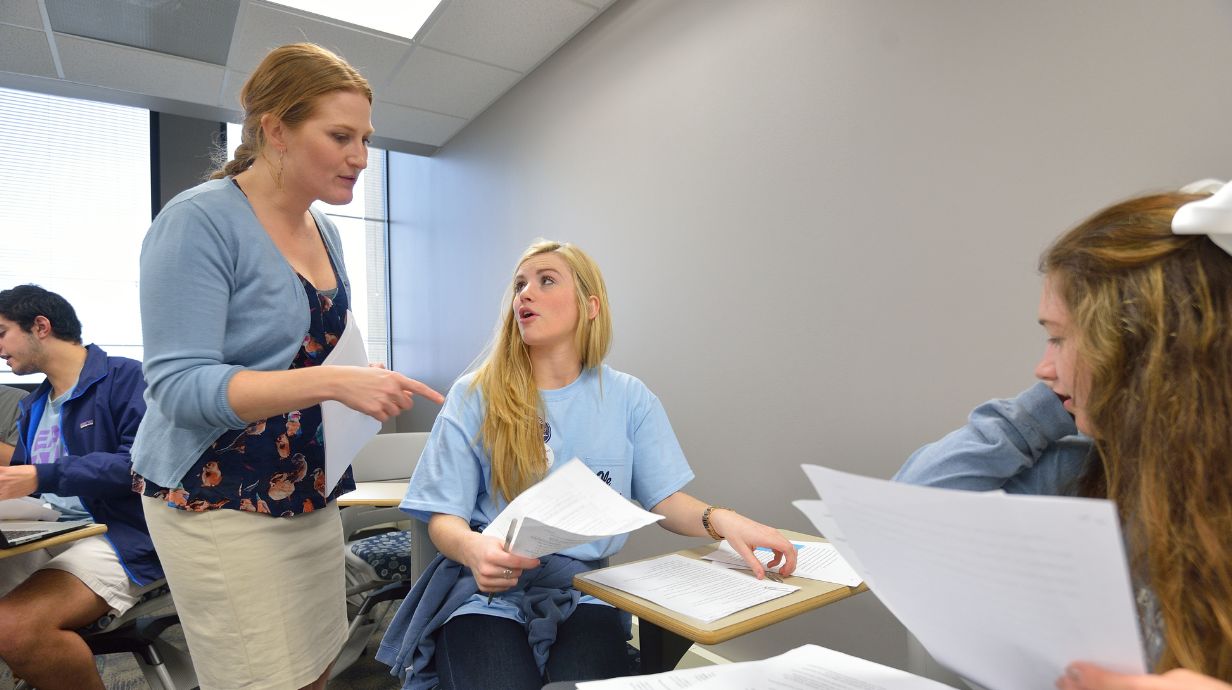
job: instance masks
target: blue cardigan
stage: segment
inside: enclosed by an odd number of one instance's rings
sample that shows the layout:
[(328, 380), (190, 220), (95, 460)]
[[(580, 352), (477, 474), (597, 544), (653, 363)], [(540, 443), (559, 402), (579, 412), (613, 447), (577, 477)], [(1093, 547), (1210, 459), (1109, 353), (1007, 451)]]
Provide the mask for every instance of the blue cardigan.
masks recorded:
[[(91, 344), (73, 392), (61, 409), (61, 431), (66, 455), (53, 463), (35, 465), (38, 479), (37, 491), (78, 497), (96, 521), (108, 525), (106, 537), (118, 555), (130, 579), (141, 586), (164, 576), (147, 530), (139, 495), (132, 490), (130, 450), (146, 409), (142, 396), (145, 387), (140, 364), (132, 359), (108, 356), (101, 348)], [(30, 447), (51, 392), (51, 384), (46, 380), (20, 403), (19, 438), (12, 460), (13, 465), (28, 464)]]
[[(133, 448), (133, 465), (136, 472), (162, 486), (174, 487), (211, 442), (227, 430), (246, 427), (227, 401), (229, 380), (241, 369), (275, 371), (288, 369), (309, 328), (309, 303), (296, 273), (261, 226), (242, 191), (228, 177), (205, 182), (174, 197), (156, 217), (143, 242), (140, 260), (140, 301), (148, 411)], [(336, 228), (323, 214), (311, 211), (344, 289), (350, 291)]]

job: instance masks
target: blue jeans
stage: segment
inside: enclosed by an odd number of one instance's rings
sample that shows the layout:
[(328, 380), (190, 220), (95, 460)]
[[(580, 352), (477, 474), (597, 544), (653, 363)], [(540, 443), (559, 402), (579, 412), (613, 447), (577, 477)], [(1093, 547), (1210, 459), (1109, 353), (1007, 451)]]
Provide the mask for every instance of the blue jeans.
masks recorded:
[(508, 619), (478, 614), (458, 616), (446, 623), (437, 634), (434, 659), (441, 690), (539, 690), (546, 682), (594, 680), (628, 675), (630, 670), (623, 622), (617, 609), (601, 605), (579, 605), (568, 619), (561, 623), (544, 672), (541, 677), (533, 657), (524, 625)]

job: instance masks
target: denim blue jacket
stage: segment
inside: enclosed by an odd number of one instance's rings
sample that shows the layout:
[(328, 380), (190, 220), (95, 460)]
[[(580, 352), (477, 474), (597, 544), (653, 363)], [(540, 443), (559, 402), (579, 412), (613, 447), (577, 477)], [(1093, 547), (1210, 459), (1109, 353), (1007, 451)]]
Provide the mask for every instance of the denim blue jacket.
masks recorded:
[[(1079, 478), (1092, 456), (1093, 440), (1077, 431), (1074, 421), (1053, 392), (1044, 383), (1039, 383), (1012, 399), (988, 401), (972, 412), (967, 425), (916, 451), (893, 478), (897, 481), (937, 487), (970, 490), (1003, 490), (1009, 493), (1033, 495), (1074, 495)], [(1164, 641), (1162, 620), (1157, 599), (1142, 577), (1135, 577), (1134, 585), (1148, 663), (1152, 668), (1161, 657)]]
[[(38, 491), (78, 497), (96, 521), (108, 525), (106, 537), (118, 555), (130, 579), (141, 586), (164, 576), (147, 530), (139, 495), (133, 492), (130, 451), (146, 408), (142, 395), (145, 389), (140, 363), (131, 359), (108, 356), (101, 348), (91, 344), (74, 390), (61, 409), (61, 433), (66, 455), (53, 463), (35, 465), (38, 479)], [(13, 465), (28, 464), (30, 447), (51, 392), (51, 384), (46, 380), (20, 403), (19, 438), (12, 460)]]
[[(464, 602), (478, 591), (475, 579), (467, 568), (439, 554), (425, 570), (391, 621), (377, 651), (375, 659), (391, 666), (391, 674), (402, 680), (402, 690), (429, 690), (437, 685), (437, 675), (433, 661), (435, 646), (434, 634)], [(522, 600), (522, 613), (527, 622), (528, 642), (541, 672), (546, 664), (551, 646), (555, 640), (558, 623), (568, 618), (579, 604), (580, 592), (572, 587), (573, 575), (607, 565), (606, 559), (587, 562), (556, 554), (541, 557), (541, 567), (524, 571), (516, 587), (525, 590), (526, 596)], [(630, 622), (626, 616), (626, 634)]]
[(970, 490), (1003, 490), (1009, 493), (1039, 495), (1071, 495), (1092, 450), (1092, 439), (1078, 433), (1074, 421), (1055, 394), (1044, 383), (1038, 383), (1016, 397), (986, 402), (972, 411), (967, 425), (915, 451), (894, 477), (895, 481), (937, 487)]
[[(137, 473), (162, 486), (175, 486), (210, 443), (227, 430), (246, 427), (227, 401), (229, 380), (242, 369), (273, 371), (288, 369), (309, 328), (309, 307), (302, 283), (257, 219), (244, 193), (228, 177), (206, 182), (175, 196), (156, 217), (143, 242), (140, 260), (140, 304), (148, 410), (133, 447), (133, 466)], [(337, 229), (323, 214), (311, 210), (327, 250), (348, 295), (351, 289), (344, 267)]]

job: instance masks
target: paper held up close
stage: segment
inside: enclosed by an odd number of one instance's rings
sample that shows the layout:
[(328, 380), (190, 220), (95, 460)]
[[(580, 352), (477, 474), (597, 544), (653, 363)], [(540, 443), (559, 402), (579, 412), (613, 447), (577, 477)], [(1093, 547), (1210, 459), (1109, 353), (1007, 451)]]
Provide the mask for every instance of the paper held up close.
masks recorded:
[(1135, 608), (1116, 510), (1110, 501), (1061, 497), (1021, 496), (918, 487), (806, 465), (804, 469), (823, 500), (794, 501), (859, 573), (886, 607), (913, 633), (936, 660), (979, 686), (1008, 690), (1050, 687), (1072, 661), (1086, 660), (1121, 673), (1145, 673)]
[(575, 458), (519, 495), (483, 530), (483, 534), (503, 540), (508, 532), (510, 520), (518, 521), (509, 551), (516, 554), (536, 558), (599, 539), (625, 534), (664, 518), (641, 509), (612, 489), (579, 460)]

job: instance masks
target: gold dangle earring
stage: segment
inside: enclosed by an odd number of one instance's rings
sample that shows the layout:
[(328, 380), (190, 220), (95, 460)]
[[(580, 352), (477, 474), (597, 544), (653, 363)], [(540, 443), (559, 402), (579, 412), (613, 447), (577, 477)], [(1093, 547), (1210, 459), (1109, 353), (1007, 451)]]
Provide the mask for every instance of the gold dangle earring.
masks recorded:
[(282, 180), (284, 163), (285, 149), (280, 151), (278, 166), (275, 176), (275, 181), (277, 190), (282, 191)]

